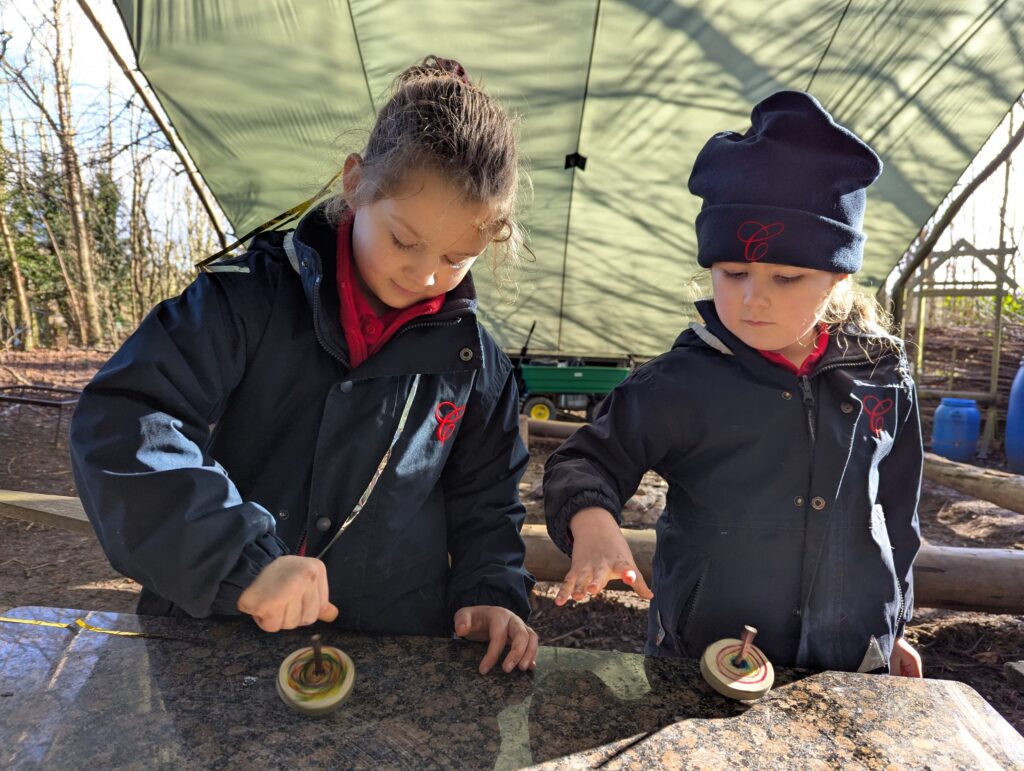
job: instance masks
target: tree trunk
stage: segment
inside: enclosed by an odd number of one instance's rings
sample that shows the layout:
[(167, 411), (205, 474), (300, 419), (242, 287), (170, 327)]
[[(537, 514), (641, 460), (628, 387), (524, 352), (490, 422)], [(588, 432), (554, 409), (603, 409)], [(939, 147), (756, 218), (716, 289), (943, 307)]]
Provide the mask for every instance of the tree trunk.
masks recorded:
[(55, 92), (58, 109), (58, 139), (60, 144), (73, 237), (75, 245), (85, 304), (85, 316), (88, 337), (85, 344), (98, 344), (103, 336), (94, 272), (92, 244), (85, 211), (86, 202), (80, 167), (74, 142), (74, 126), (71, 114), (71, 96), (69, 79), (63, 57), (63, 17), (61, 0), (53, 0), (53, 18), (56, 42), (54, 52), (53, 65), (55, 77)]
[(130, 271), (132, 290), (131, 297), (132, 319), (134, 327), (141, 322), (147, 300), (145, 287), (143, 281), (144, 258), (143, 247), (143, 218), (145, 202), (143, 191), (142, 165), (137, 158), (133, 158), (133, 177), (129, 223)]
[(16, 248), (8, 223), (3, 204), (2, 186), (0, 189), (0, 235), (10, 263), (18, 310), (18, 314), (24, 326), (22, 341), (23, 350), (30, 351), (36, 347), (36, 337), (34, 321), (31, 312), (24, 278), (21, 271)]
[(7, 165), (7, 151), (3, 144), (2, 119), (0, 117), (0, 236), (9, 259), (19, 315), (24, 325), (23, 350), (30, 351), (34, 349), (38, 341), (34, 320), (31, 312), (26, 285), (21, 269), (16, 246), (6, 214), (6, 180), (9, 176)]
[(46, 217), (42, 215), (41, 220), (49, 239), (68, 291), (68, 302), (74, 318), (79, 341), (84, 344), (88, 337), (76, 288), (68, 273), (62, 252)]
[(924, 475), (927, 479), (969, 495), (995, 504), (1005, 509), (1024, 514), (1024, 476), (955, 462), (931, 453), (925, 453)]

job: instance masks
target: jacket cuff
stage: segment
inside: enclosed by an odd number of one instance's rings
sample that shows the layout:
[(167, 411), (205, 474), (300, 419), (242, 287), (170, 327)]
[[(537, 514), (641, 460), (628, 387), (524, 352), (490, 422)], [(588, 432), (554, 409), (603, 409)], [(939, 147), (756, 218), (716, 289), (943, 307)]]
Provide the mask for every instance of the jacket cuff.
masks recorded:
[(222, 582), (211, 608), (212, 614), (227, 615), (241, 615), (236, 605), (240, 596), (268, 564), (277, 558), (291, 553), (286, 544), (273, 533), (265, 533), (257, 538), (253, 543), (247, 544), (234, 568)]
[(576, 494), (570, 497), (561, 507), (554, 518), (547, 521), (549, 535), (558, 548), (566, 554), (571, 557), (572, 553), (573, 539), (569, 524), (573, 516), (582, 509), (592, 507), (600, 507), (610, 512), (615, 519), (617, 523), (621, 525), (621, 515), (620, 504), (615, 500), (600, 491), (588, 490)]
[(526, 592), (522, 594), (507, 591), (483, 584), (454, 596), (452, 614), (465, 606), (488, 605), (501, 607), (511, 611), (521, 618), (524, 622), (528, 621), (531, 611), (528, 598), (528, 594), (534, 583), (532, 576), (526, 573), (527, 582)]

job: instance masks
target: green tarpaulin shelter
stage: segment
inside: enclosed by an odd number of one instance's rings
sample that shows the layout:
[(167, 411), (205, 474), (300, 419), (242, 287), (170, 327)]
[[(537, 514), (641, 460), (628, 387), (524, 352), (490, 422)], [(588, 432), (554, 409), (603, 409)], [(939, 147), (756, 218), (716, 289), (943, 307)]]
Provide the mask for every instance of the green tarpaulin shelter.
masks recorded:
[[(358, 151), (395, 74), (430, 52), (458, 59), (522, 118), (523, 139), (535, 190), (526, 218), (536, 259), (522, 275), (516, 305), (503, 304), (483, 268), (475, 270), (489, 327), (506, 347), (518, 348), (533, 320), (538, 321), (531, 348), (577, 354), (654, 354), (666, 348), (691, 315), (689, 279), (696, 267), (693, 223), (700, 203), (685, 190), (691, 162), (707, 138), (719, 129), (745, 130), (751, 105), (779, 88), (810, 89), (835, 116), (873, 145), (885, 161), (885, 171), (869, 198), (864, 283), (879, 285), (1024, 88), (1024, 0), (780, 0), (678, 1), (606, 0), (213, 0), (116, 0), (140, 65), (213, 193), (239, 234), (305, 199), (333, 175), (347, 152)], [(585, 158), (585, 168), (566, 162), (574, 152)]]

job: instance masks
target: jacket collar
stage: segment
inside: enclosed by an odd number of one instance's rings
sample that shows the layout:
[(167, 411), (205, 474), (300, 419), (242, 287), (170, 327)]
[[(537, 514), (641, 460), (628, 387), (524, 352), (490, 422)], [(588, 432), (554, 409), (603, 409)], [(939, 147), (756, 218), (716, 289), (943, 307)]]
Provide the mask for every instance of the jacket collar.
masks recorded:
[[(694, 304), (704, 323), (692, 322), (688, 331), (693, 331), (697, 339), (685, 332), (677, 338), (673, 348), (697, 345), (709, 347), (731, 357), (740, 365), (762, 380), (791, 385), (795, 375), (772, 363), (729, 331), (719, 317), (712, 300), (701, 300)], [(872, 363), (897, 353), (876, 337), (848, 326), (831, 334), (828, 347), (811, 376), (833, 366), (852, 366)]]
[[(384, 348), (350, 373), (353, 379), (415, 373), (430, 374), (478, 369), (484, 365), (480, 335), (476, 319), (477, 298), (472, 275), (468, 273), (462, 282), (447, 294), (445, 303), (437, 314), (411, 322), (400, 330)], [(289, 261), (298, 274), (314, 318), (315, 331), (322, 347), (346, 367), (350, 369), (347, 346), (339, 320), (340, 301), (336, 289), (336, 252), (337, 230), (323, 216), (323, 207), (319, 206), (307, 213), (299, 222), (294, 232), (286, 235), (284, 245)]]

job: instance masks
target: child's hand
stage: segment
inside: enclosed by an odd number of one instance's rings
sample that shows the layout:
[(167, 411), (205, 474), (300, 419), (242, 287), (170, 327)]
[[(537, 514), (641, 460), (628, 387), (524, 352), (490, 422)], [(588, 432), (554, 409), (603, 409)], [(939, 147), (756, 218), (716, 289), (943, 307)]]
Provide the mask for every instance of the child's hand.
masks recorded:
[(573, 539), (572, 564), (555, 598), (555, 604), (562, 607), (570, 597), (578, 601), (603, 590), (610, 580), (620, 579), (634, 590), (642, 598), (651, 599), (653, 594), (646, 584), (617, 523), (611, 513), (601, 507), (583, 508), (573, 516), (570, 523)]
[(319, 620), (330, 622), (338, 617), (338, 609), (329, 600), (326, 568), (323, 562), (314, 558), (286, 555), (275, 559), (262, 570), (255, 580), (240, 596), (237, 605), (240, 611), (252, 616), (261, 629), (268, 632), (275, 632), (312, 624)]
[(498, 661), (507, 642), (511, 648), (501, 668), (506, 672), (511, 672), (516, 666), (523, 671), (535, 668), (538, 643), (538, 634), (509, 609), (496, 606), (479, 605), (460, 608), (454, 615), (454, 627), (456, 635), (477, 642), (489, 641), (488, 649), (479, 666), (479, 674), (487, 674)]
[(897, 676), (923, 678), (922, 660), (918, 653), (903, 637), (896, 638), (890, 659), (890, 674)]

